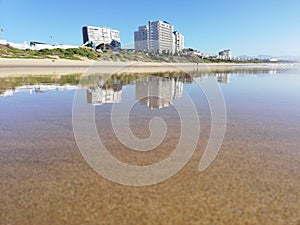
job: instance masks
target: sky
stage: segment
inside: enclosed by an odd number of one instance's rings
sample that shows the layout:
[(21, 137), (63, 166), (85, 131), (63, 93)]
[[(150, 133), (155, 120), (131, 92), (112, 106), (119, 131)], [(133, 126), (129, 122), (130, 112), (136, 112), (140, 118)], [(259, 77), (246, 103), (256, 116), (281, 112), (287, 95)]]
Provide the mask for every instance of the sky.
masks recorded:
[(99, 0), (0, 0), (0, 26), (4, 31), (4, 38), (8, 41), (14, 42), (35, 41), (50, 43), (70, 44), (77, 45), (82, 44), (82, 26), (90, 25), (111, 27), (120, 31), (122, 47), (133, 47), (133, 33), (140, 25), (146, 25), (148, 21), (164, 20), (174, 25), (174, 29), (182, 33), (185, 37), (185, 47), (191, 47), (205, 53), (217, 54), (220, 50), (231, 49), (234, 56), (245, 55), (256, 56), (262, 54), (277, 56), (300, 56), (300, 0), (186, 0), (182, 1), (174, 0), (154, 0), (150, 1), (134, 0), (130, 1), (122, 0), (107, 1)]

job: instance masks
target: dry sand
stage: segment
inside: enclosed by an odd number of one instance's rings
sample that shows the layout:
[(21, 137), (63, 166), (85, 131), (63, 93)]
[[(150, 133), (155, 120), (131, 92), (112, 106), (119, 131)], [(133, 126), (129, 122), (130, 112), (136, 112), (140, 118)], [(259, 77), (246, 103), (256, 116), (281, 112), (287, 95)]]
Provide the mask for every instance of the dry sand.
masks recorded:
[(89, 60), (85, 61), (60, 60), (34, 59), (6, 59), (0, 58), (0, 76), (34, 75), (63, 75), (79, 73), (81, 74), (86, 73), (116, 73), (120, 72), (124, 73), (136, 73), (177, 72), (181, 70), (187, 71), (208, 70), (213, 70), (217, 69), (222, 70), (230, 70), (243, 67), (266, 68), (279, 67), (283, 65), (265, 64), (227, 64), (223, 63), (217, 64), (204, 64), (182, 63), (155, 63), (133, 62), (118, 62), (96, 61)]

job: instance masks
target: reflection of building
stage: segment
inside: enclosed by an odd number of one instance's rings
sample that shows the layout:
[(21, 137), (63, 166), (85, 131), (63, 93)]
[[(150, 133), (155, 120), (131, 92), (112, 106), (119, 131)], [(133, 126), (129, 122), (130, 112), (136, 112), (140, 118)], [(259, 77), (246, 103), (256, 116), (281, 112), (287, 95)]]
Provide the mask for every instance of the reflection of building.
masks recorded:
[(68, 91), (75, 90), (79, 89), (79, 86), (66, 84), (65, 85), (47, 84), (39, 84), (35, 85), (25, 85), (16, 87), (13, 89), (9, 89), (4, 91), (3, 94), (0, 94), (0, 97), (12, 96), (16, 93), (29, 93), (29, 94), (46, 92), (57, 91)]
[(93, 42), (95, 45), (106, 44), (112, 45), (114, 47), (119, 48), (121, 47), (120, 40), (120, 35), (119, 31), (110, 29), (111, 28), (103, 27), (86, 26), (82, 28), (83, 38), (83, 44), (85, 44), (87, 42)]
[(152, 77), (147, 77), (140, 80), (136, 81), (136, 99), (140, 101), (141, 104), (147, 105), (150, 109), (157, 108), (162, 108), (170, 106), (172, 101), (178, 99), (182, 97), (183, 89), (183, 83), (177, 78)]
[(216, 74), (218, 82), (221, 83), (230, 83), (231, 74), (226, 73), (222, 73), (220, 74)]
[(9, 97), (13, 96), (14, 92), (12, 89), (11, 89), (4, 91), (1, 95), (0, 93), (0, 97)]
[(96, 88), (90, 89), (87, 90), (87, 103), (89, 104), (96, 105), (100, 105), (106, 103), (120, 103), (122, 98), (122, 86), (119, 84), (114, 84), (112, 88), (104, 88), (101, 86), (96, 86)]

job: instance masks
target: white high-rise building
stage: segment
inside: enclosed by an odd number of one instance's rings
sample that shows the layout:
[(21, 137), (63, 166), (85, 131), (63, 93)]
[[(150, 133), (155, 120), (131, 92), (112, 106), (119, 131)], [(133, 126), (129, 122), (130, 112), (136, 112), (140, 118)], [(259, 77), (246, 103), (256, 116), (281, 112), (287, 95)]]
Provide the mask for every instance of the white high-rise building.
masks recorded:
[(176, 52), (177, 54), (183, 51), (184, 47), (184, 36), (180, 33), (178, 31), (174, 31), (176, 32), (173, 32), (173, 51), (174, 55)]
[[(161, 53), (170, 54), (174, 54), (176, 51), (179, 52), (184, 48), (184, 40), (183, 36), (178, 31), (174, 37), (173, 29), (172, 25), (165, 21), (148, 21), (148, 25), (139, 27), (138, 31), (134, 32), (135, 50), (138, 51), (147, 51)], [(176, 45), (175, 43), (176, 40)]]
[(225, 50), (220, 52), (219, 53), (219, 58), (227, 60), (229, 60), (233, 58), (231, 50)]
[(154, 21), (149, 21), (149, 50), (154, 52), (163, 53), (172, 53), (173, 49), (173, 26), (168, 23), (164, 21), (158, 21), (152, 22)]
[(106, 44), (112, 44), (114, 48), (115, 47), (120, 47), (120, 34), (118, 30), (114, 30), (110, 28), (104, 27), (86, 26), (82, 28), (83, 36), (83, 41), (84, 45), (85, 43), (90, 41), (94, 43), (95, 45)]

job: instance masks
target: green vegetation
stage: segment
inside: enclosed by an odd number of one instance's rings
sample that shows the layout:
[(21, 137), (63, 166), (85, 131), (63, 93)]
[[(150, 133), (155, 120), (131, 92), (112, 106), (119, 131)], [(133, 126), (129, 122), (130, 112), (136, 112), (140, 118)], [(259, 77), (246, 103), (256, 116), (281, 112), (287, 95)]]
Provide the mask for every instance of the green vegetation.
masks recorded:
[(86, 59), (97, 60), (98, 58), (98, 53), (95, 52), (89, 49), (78, 48), (70, 49), (54, 49), (32, 50), (26, 49), (28, 50), (22, 50), (13, 48), (9, 46), (0, 45), (0, 57), (5, 58), (19, 58), (30, 59), (28, 58), (35, 59), (60, 59), (79, 60)]
[[(174, 56), (158, 54), (151, 53), (133, 52), (128, 52), (125, 50), (118, 52), (107, 51), (103, 53), (97, 52), (89, 48), (81, 48), (61, 49), (25, 50), (16, 49), (9, 46), (4, 45), (0, 45), (0, 57), (5, 58), (13, 58), (36, 59), (54, 59), (83, 60), (87, 59), (91, 60), (108, 61), (116, 61), (125, 62), (129, 61), (148, 62), (154, 62), (177, 63), (244, 63), (244, 62), (233, 60), (209, 59), (203, 59), (196, 56), (187, 55), (181, 56)], [(255, 60), (251, 60), (246, 63), (264, 63), (270, 61)]]

